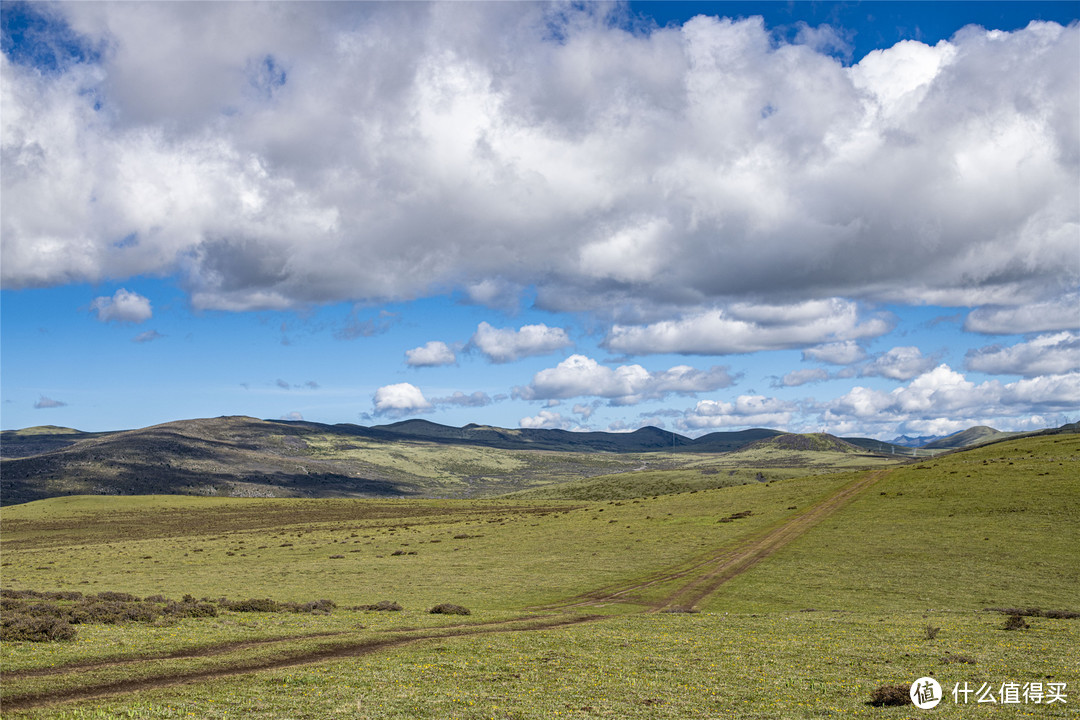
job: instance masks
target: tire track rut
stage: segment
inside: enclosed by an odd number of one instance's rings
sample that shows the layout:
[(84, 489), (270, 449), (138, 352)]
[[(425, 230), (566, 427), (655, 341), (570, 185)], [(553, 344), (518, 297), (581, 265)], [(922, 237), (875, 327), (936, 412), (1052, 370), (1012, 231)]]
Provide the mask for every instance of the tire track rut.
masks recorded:
[[(721, 585), (774, 553), (841, 508), (888, 473), (887, 469), (869, 473), (850, 483), (778, 526), (744, 539), (737, 543), (686, 564), (658, 571), (626, 583), (611, 585), (582, 594), (564, 602), (546, 606), (546, 610), (592, 607), (621, 602), (629, 602), (645, 605), (648, 611), (655, 612), (667, 608), (679, 607), (692, 609)], [(690, 578), (687, 582), (658, 600), (650, 602), (635, 600), (633, 596), (648, 588), (673, 582), (685, 578)]]
[(494, 633), (523, 632), (570, 626), (595, 621), (607, 617), (600, 615), (579, 615), (548, 618), (519, 627), (504, 628), (508, 621), (451, 626), (443, 629), (400, 637), (382, 638), (371, 638), (313, 651), (300, 652), (242, 662), (223, 668), (210, 668), (161, 676), (122, 680), (54, 691), (14, 696), (3, 700), (3, 709), (9, 711), (30, 709), (56, 703), (104, 698), (109, 696), (163, 688), (268, 670), (274, 670), (364, 655), (425, 640), (462, 637)]

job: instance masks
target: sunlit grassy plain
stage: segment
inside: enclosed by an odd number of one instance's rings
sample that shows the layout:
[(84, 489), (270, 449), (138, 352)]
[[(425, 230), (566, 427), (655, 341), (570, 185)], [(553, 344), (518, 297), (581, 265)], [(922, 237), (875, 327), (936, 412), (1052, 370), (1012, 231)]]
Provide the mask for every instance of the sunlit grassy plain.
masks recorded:
[[(472, 501), (255, 500), (177, 497), (65, 497), (2, 509), (3, 587), (135, 593), (304, 601), (326, 597), (345, 607), (392, 599), (406, 607), (400, 614), (338, 609), (328, 616), (242, 613), (156, 625), (82, 626), (71, 643), (3, 643), (3, 698), (125, 679), (210, 671), (363, 640), (408, 640), (425, 634), (505, 630), (416, 640), (366, 654), (22, 711), (4, 711), (4, 717), (287, 718), (708, 718), (915, 717), (918, 709), (867, 707), (873, 688), (933, 674), (946, 689), (946, 700), (929, 714), (945, 717), (1070, 717), (1080, 703), (1080, 620), (1030, 618), (1030, 630), (1003, 631), (1004, 616), (983, 608), (1003, 606), (1080, 610), (1080, 441), (1072, 435), (1012, 441), (892, 469), (855, 500), (706, 599), (699, 614), (648, 613), (646, 604), (679, 584), (651, 587), (618, 603), (567, 612), (607, 617), (566, 627), (528, 628), (561, 615), (541, 607), (598, 588), (670, 568), (778, 526), (863, 474), (855, 471), (656, 496), (670, 480), (661, 473), (626, 475), (615, 499), (528, 499)], [(1068, 704), (955, 705), (950, 691), (954, 683), (1067, 682)], [(222, 643), (287, 638), (199, 657), (168, 658), (163, 655)], [(431, 616), (424, 611), (437, 602), (456, 602), (474, 610), (466, 618)], [(134, 658), (143, 660), (36, 676), (45, 668)], [(728, 523), (718, 520), (748, 510), (752, 514)]]

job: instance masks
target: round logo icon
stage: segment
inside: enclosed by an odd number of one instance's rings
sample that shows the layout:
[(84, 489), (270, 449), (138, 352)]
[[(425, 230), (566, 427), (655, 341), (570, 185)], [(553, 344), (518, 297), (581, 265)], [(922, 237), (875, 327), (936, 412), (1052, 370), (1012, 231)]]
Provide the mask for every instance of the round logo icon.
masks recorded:
[(910, 697), (915, 706), (921, 709), (930, 709), (936, 707), (942, 699), (941, 685), (933, 678), (929, 677), (922, 677), (913, 682), (910, 689)]

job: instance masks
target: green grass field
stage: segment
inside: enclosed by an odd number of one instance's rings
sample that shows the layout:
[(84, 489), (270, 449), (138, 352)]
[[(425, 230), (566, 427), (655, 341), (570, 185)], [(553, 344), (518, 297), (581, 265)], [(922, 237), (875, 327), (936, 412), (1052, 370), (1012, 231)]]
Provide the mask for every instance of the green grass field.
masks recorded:
[[(0, 579), (5, 589), (122, 591), (144, 596), (260, 598), (299, 602), (328, 597), (340, 606), (328, 615), (224, 612), (215, 617), (78, 627), (74, 641), (2, 643), (3, 717), (96, 718), (687, 718), (948, 717), (1072, 717), (1080, 703), (1080, 619), (1029, 617), (1027, 630), (1004, 630), (1005, 616), (986, 607), (1080, 611), (1080, 438), (1064, 435), (1005, 442), (890, 469), (792, 477), (786, 471), (765, 482), (658, 494), (681, 481), (654, 470), (591, 486), (576, 498), (530, 497), (484, 500), (289, 500), (175, 497), (69, 497), (4, 508), (0, 513)], [(950, 690), (965, 681), (971, 688), (1008, 683), (1066, 683), (1067, 703), (955, 704)], [(874, 687), (908, 683), (927, 674), (939, 679), (948, 697), (933, 711), (867, 706)], [(707, 589), (694, 614), (654, 612), (694, 582)], [(430, 615), (426, 609), (441, 601), (465, 605), (469, 617)], [(348, 609), (386, 599), (406, 608), (398, 614)]]

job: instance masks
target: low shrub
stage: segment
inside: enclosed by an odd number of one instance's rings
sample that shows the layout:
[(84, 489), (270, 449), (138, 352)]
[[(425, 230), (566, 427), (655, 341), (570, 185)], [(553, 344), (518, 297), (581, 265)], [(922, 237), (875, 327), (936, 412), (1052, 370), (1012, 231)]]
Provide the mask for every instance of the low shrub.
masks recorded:
[(1021, 630), (1030, 628), (1030, 625), (1025, 621), (1021, 615), (1015, 614), (1011, 614), (1006, 618), (1003, 628), (1005, 630)]
[(312, 601), (305, 603), (281, 603), (283, 609), (297, 613), (305, 613), (328, 614), (336, 607), (336, 602), (326, 599), (316, 601)]
[(137, 602), (133, 603), (127, 603), (121, 613), (122, 621), (147, 622), (152, 622), (163, 615), (164, 611), (162, 606), (149, 602)]
[(6, 614), (0, 624), (0, 640), (7, 642), (19, 641), (34, 642), (44, 642), (75, 639), (76, 630), (64, 619), (52, 616), (36, 616), (24, 614)]
[(90, 604), (86, 604), (81, 607), (84, 615), (80, 616), (80, 623), (85, 624), (93, 623), (108, 624), (115, 624), (122, 621), (124, 607), (123, 603), (115, 602), (98, 602)]
[(359, 607), (362, 609), (372, 611), (391, 611), (395, 612), (403, 609), (401, 605), (396, 602), (386, 600), (382, 600), (377, 603)]
[(267, 598), (232, 601), (224, 597), (215, 602), (207, 598), (199, 600), (187, 593), (179, 603), (158, 594), (141, 600), (135, 595), (119, 592), (106, 592), (85, 596), (80, 593), (58, 592), (16, 591), (4, 589), (0, 591), (0, 608), (3, 612), (4, 639), (44, 641), (74, 637), (73, 625), (137, 622), (148, 623), (157, 621), (163, 617), (168, 619), (216, 617), (221, 609), (237, 612), (283, 612), (329, 614), (337, 605), (331, 600), (323, 599), (301, 603), (293, 602), (278, 602)]
[(30, 615), (42, 617), (47, 616), (63, 618), (64, 614), (60, 607), (52, 603), (36, 603), (31, 605), (26, 605), (22, 608), (22, 612)]
[(1012, 616), (1029, 617), (1043, 617), (1057, 619), (1075, 619), (1080, 618), (1080, 612), (1065, 610), (1044, 610), (1035, 607), (1027, 608), (1016, 608), (992, 607), (985, 610), (989, 612), (996, 612)]
[(443, 603), (433, 607), (428, 611), (431, 614), (465, 615), (471, 615), (470, 611), (466, 608), (459, 605), (448, 603)]
[(164, 614), (173, 617), (181, 618), (186, 617), (194, 618), (205, 617), (216, 617), (218, 614), (218, 609), (216, 605), (208, 602), (199, 602), (192, 600), (193, 601), (180, 603), (173, 601), (167, 601), (164, 607)]
[(1046, 610), (1048, 611), (1043, 611), (1042, 616), (1047, 618), (1062, 619), (1075, 619), (1080, 618), (1080, 612), (1075, 611), (1057, 610)]
[(278, 612), (283, 608), (280, 604), (273, 600), (268, 598), (257, 599), (253, 598), (245, 600), (234, 601), (230, 601), (226, 598), (221, 598), (217, 603), (224, 609), (236, 612)]
[(899, 706), (913, 704), (910, 695), (910, 686), (906, 685), (884, 685), (875, 689), (868, 704), (875, 707), (894, 706)]

